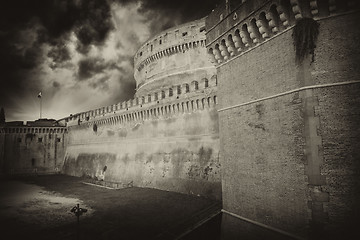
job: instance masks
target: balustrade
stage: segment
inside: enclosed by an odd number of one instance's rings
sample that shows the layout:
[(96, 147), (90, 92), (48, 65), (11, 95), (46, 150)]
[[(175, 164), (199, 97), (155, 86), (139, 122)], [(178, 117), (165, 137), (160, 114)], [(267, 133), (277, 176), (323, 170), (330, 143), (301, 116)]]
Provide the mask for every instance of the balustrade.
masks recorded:
[[(265, 40), (268, 39), (289, 27), (294, 25), (297, 20), (306, 17), (318, 18), (321, 17), (326, 17), (332, 14), (335, 14), (350, 10), (359, 9), (360, 1), (352, 0), (289, 0), (275, 1), (269, 1), (269, 2), (251, 15), (241, 21), (237, 22), (235, 26), (231, 27), (228, 32), (220, 36), (210, 44), (207, 47), (209, 48), (208, 52), (213, 63), (218, 64), (222, 63), (239, 54), (255, 46)], [(231, 14), (227, 17), (232, 17), (236, 12)]]

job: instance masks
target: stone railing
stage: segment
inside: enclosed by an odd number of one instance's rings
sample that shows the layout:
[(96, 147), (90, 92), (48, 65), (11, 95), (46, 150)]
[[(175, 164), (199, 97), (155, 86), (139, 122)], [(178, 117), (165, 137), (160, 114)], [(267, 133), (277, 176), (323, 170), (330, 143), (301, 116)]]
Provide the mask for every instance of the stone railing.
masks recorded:
[[(294, 25), (298, 19), (306, 17), (317, 19), (352, 10), (359, 9), (359, 1), (351, 0), (338, 1), (334, 0), (309, 0), (305, 1), (299, 0), (273, 0), (268, 2), (252, 13), (244, 18), (240, 19), (237, 23), (231, 26), (226, 32), (222, 33), (213, 40), (207, 43), (207, 48), (213, 63), (218, 64), (225, 62), (231, 58), (244, 52), (250, 49)], [(237, 10), (236, 9), (227, 16), (227, 18), (237, 19)]]

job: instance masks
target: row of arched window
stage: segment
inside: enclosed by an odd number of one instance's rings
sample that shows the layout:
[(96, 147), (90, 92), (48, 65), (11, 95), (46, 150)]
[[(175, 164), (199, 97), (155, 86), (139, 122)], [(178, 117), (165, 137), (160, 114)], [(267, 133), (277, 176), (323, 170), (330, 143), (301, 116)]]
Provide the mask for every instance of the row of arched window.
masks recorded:
[(197, 33), (203, 33), (205, 29), (205, 23), (202, 19), (200, 22), (196, 23), (191, 23), (191, 25), (178, 29), (165, 30), (164, 32), (156, 36), (151, 40), (141, 47), (135, 56), (135, 59), (140, 57), (149, 52), (151, 52), (159, 46), (160, 46), (165, 43), (169, 42), (171, 45), (171, 42), (178, 41), (181, 36), (184, 37), (189, 35), (196, 36), (199, 34)]

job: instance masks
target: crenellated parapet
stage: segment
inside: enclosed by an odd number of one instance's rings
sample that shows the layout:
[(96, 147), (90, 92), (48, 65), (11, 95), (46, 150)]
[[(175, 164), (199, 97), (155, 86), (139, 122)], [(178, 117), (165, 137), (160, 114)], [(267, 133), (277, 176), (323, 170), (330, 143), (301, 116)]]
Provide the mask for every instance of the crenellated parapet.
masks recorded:
[[(227, 61), (231, 58), (249, 50), (267, 40), (295, 25), (296, 20), (303, 18), (311, 18), (318, 19), (353, 10), (358, 9), (359, 5), (358, 1), (350, 0), (339, 1), (333, 0), (308, 0), (304, 1), (300, 0), (273, 0), (243, 1), (235, 1), (238, 5), (232, 6), (231, 1), (227, 1), (228, 7), (220, 8), (223, 11), (216, 11), (211, 13), (206, 23), (207, 33), (207, 46), (208, 52), (213, 63), (217, 65)], [(257, 5), (253, 4), (257, 1)]]
[(157, 91), (147, 95), (138, 97), (124, 102), (81, 113), (75, 114), (61, 120), (66, 122), (68, 126), (89, 126), (93, 124), (102, 125), (100, 124), (115, 123), (126, 123), (126, 122), (158, 118), (161, 116), (168, 116), (181, 113), (187, 113), (214, 107), (218, 102), (216, 94), (217, 90), (217, 79), (215, 74), (212, 78), (208, 79), (204, 78), (199, 81), (194, 81), (175, 86), (160, 89)]
[(21, 127), (9, 126), (11, 127), (6, 127), (0, 128), (0, 133), (9, 134), (24, 134), (28, 133), (37, 134), (57, 134), (55, 133), (62, 134), (67, 133), (67, 128), (63, 127), (31, 127), (25, 126)]

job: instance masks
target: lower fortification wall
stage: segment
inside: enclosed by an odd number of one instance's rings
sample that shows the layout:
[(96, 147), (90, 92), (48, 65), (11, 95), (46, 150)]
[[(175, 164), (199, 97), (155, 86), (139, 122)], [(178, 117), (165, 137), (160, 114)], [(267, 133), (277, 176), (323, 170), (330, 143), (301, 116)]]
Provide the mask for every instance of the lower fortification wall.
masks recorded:
[(183, 105), (185, 109), (175, 103), (168, 106), (158, 106), (153, 109), (143, 109), (142, 112), (132, 113), (130, 109), (121, 115), (69, 127), (68, 142), (63, 172), (70, 175), (120, 183), (125, 186), (129, 185), (141, 187), (147, 187), (196, 195), (217, 199), (221, 199), (221, 182), (219, 156), (218, 116), (215, 102), (211, 101), (196, 107), (196, 101)]
[(66, 128), (37, 127), (35, 128), (27, 127), (6, 127), (1, 129), (0, 138), (0, 174), (40, 174), (59, 173), (63, 165), (66, 145)]

